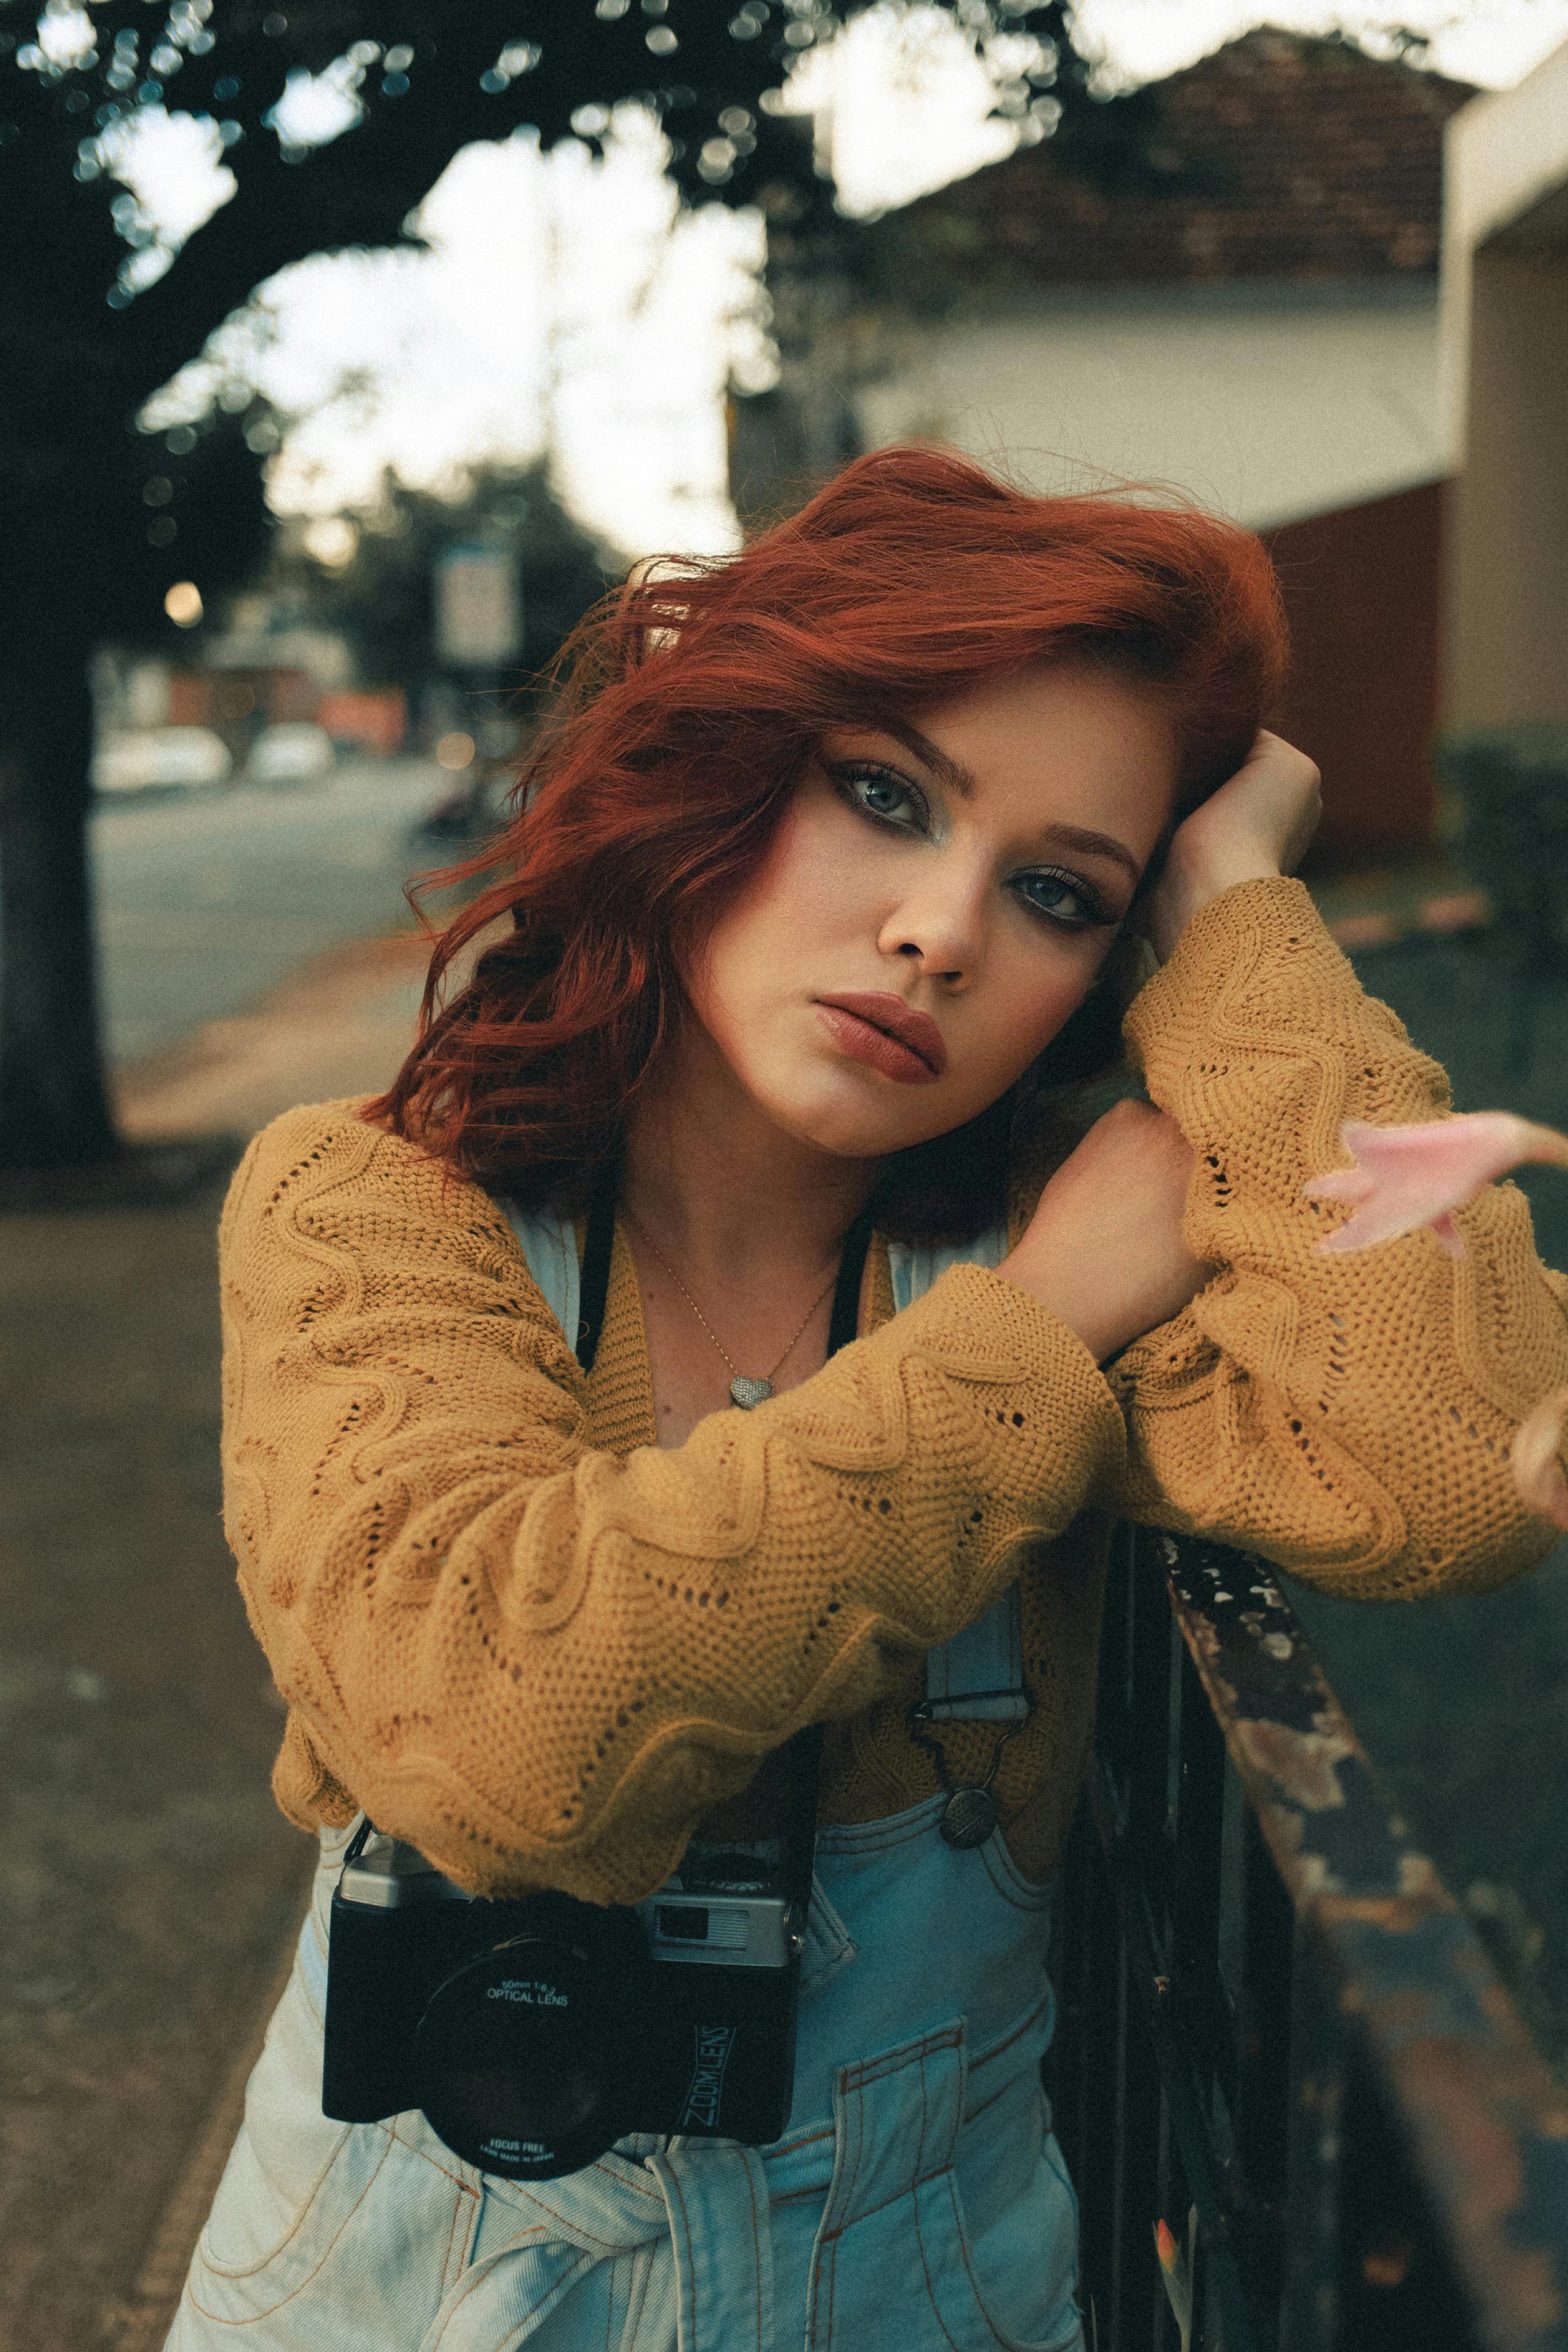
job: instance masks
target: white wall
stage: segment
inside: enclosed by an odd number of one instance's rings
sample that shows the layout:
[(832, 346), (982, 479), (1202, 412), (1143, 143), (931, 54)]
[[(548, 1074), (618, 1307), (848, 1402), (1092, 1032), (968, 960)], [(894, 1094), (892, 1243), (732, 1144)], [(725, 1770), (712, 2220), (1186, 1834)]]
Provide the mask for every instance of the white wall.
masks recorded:
[(1445, 414), (1463, 459), (1451, 517), (1446, 589), (1444, 717), (1455, 729), (1484, 729), (1529, 721), (1568, 722), (1568, 47), (1565, 43), (1518, 87), (1471, 102), (1447, 126), (1445, 170), (1443, 345)]
[(1477, 248), (1568, 180), (1568, 43), (1563, 44), (1517, 86), (1477, 98), (1448, 120), (1445, 131), (1442, 279), (1443, 391), (1446, 435), (1458, 451), (1464, 436), (1468, 390), (1468, 346), (1471, 262)]
[(1106, 476), (1170, 484), (1254, 529), (1273, 526), (1428, 482), (1449, 469), (1438, 430), (1436, 303), (1424, 288), (1387, 287), (1128, 290), (1048, 299), (1008, 320), (942, 324), (912, 339), (889, 380), (861, 388), (857, 404), (868, 442), (939, 437), (1008, 467), (1037, 491), (1092, 488)]

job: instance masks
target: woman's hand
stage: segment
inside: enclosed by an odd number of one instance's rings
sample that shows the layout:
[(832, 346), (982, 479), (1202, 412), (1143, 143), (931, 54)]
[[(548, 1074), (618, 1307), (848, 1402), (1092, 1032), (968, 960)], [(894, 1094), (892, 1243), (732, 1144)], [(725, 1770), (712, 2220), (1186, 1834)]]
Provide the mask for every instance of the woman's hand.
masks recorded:
[(1148, 931), (1157, 955), (1165, 961), (1187, 923), (1208, 901), (1236, 883), (1291, 873), (1312, 838), (1321, 813), (1320, 772), (1307, 756), (1267, 730), (1260, 730), (1243, 767), (1176, 828), (1162, 877), (1149, 901)]
[(1101, 1363), (1147, 1331), (1177, 1314), (1211, 1276), (1214, 1267), (1188, 1254), (1183, 1236), (1183, 1212), (1193, 1165), (1192, 1150), (1175, 1122), (1147, 1104), (1121, 1101), (1097, 1121), (1044, 1188), (1026, 1231), (998, 1269), (1069, 1326)]

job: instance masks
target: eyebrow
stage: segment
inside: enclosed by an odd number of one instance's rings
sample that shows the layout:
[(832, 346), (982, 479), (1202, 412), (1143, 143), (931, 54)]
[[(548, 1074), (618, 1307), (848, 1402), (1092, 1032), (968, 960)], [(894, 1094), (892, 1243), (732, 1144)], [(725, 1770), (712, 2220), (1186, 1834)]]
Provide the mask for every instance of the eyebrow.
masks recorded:
[[(1051, 842), (1081, 854), (1106, 856), (1124, 869), (1135, 886), (1142, 880), (1142, 867), (1131, 851), (1113, 835), (1066, 823), (1050, 823), (1041, 830)], [(976, 790), (976, 779), (965, 765), (946, 753), (912, 725), (904, 723), (889, 730), (904, 741), (935, 776), (963, 800), (972, 799)]]

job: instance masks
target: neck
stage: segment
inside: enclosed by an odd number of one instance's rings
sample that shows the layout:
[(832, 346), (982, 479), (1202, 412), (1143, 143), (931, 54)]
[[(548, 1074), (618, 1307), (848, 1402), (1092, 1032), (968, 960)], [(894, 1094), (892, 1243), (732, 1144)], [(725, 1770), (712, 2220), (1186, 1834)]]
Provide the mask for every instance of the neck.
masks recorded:
[(621, 1199), (634, 1222), (687, 1277), (714, 1295), (826, 1278), (850, 1228), (875, 1190), (881, 1162), (837, 1156), (786, 1133), (742, 1087), (705, 1032), (685, 1036), (637, 1104), (629, 1124), (621, 1172)]

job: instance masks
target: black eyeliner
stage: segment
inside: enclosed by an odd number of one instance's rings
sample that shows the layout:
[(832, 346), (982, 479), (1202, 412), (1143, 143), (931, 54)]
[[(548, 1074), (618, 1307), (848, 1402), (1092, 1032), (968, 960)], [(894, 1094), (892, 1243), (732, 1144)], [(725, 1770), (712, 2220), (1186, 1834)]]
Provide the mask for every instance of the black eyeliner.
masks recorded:
[[(905, 793), (928, 823), (931, 804), (916, 781), (880, 761), (823, 761), (824, 768), (848, 804), (873, 824), (893, 831), (909, 830), (895, 817), (875, 810), (852, 796), (847, 787), (855, 778), (872, 778)], [(1063, 916), (1026, 898), (1028, 910), (1055, 929), (1070, 931), (1097, 928), (1115, 928), (1121, 919), (1089, 882), (1064, 868), (1046, 866), (1028, 869), (1024, 875), (1012, 877), (1013, 882), (1026, 882), (1037, 875), (1062, 882), (1079, 898), (1085, 910), (1081, 919)]]

